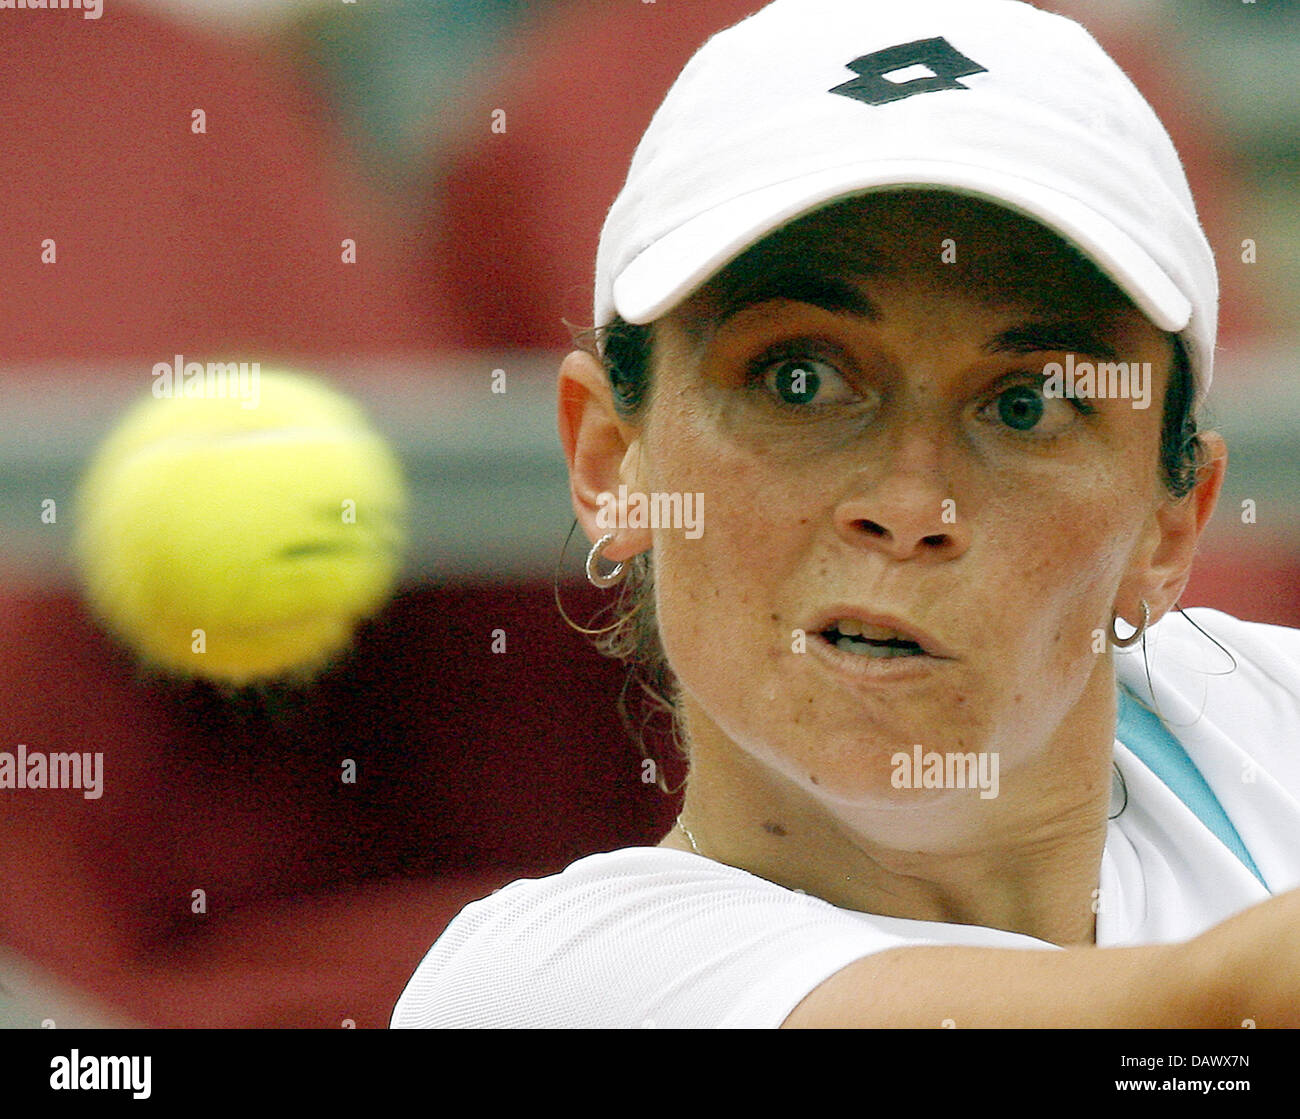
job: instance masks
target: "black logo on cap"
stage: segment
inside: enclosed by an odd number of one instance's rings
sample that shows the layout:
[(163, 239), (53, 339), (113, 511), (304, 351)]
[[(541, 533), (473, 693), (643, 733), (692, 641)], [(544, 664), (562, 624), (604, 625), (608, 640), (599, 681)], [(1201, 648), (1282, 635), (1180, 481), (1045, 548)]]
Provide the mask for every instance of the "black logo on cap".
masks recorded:
[[(845, 65), (860, 76), (828, 91), (873, 105), (883, 105), (919, 94), (938, 91), (968, 89), (956, 79), (988, 70), (958, 51), (941, 36), (889, 47), (860, 57)], [(884, 75), (920, 64), (932, 73), (901, 82), (888, 81)]]

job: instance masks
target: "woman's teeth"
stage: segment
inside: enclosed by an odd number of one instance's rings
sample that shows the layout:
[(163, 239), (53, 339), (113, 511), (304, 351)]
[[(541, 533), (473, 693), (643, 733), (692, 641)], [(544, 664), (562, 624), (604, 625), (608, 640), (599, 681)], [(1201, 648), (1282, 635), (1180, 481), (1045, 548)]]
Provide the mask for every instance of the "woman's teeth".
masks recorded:
[(924, 652), (917, 643), (901, 636), (897, 631), (852, 619), (843, 619), (825, 633), (826, 638), (840, 650), (851, 653), (880, 659), (919, 655)]
[(914, 645), (882, 645), (856, 640), (850, 637), (841, 637), (835, 643), (836, 647), (843, 651), (878, 659), (912, 656), (921, 654), (920, 648)]

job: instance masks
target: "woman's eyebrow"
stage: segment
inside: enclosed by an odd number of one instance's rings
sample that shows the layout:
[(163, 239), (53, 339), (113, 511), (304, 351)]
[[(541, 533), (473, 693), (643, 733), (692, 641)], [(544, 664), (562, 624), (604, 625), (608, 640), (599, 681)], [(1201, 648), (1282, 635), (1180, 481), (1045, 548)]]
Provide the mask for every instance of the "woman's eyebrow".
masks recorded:
[[(874, 322), (881, 320), (881, 311), (864, 292), (865, 283), (879, 269), (838, 267), (835, 271), (787, 266), (722, 280), (715, 295), (714, 311), (706, 333), (715, 334), (727, 321), (744, 310), (777, 300), (805, 303), (834, 314), (846, 314)], [(1013, 354), (1071, 352), (1101, 360), (1115, 360), (1117, 349), (1106, 338), (1104, 325), (1075, 319), (1039, 319), (1025, 320), (999, 332), (981, 347), (988, 354)]]
[(833, 274), (811, 269), (783, 269), (775, 272), (767, 272), (725, 287), (720, 294), (718, 309), (713, 324), (714, 330), (742, 310), (770, 301), (785, 300), (805, 303), (836, 314), (847, 314), (873, 321), (880, 319), (880, 312), (859, 286), (866, 278), (865, 274), (848, 277), (842, 271)]
[(1018, 324), (998, 333), (981, 348), (989, 354), (1020, 354), (1042, 352), (1070, 352), (1107, 360), (1115, 360), (1116, 350), (1092, 324), (1071, 320), (1042, 320)]

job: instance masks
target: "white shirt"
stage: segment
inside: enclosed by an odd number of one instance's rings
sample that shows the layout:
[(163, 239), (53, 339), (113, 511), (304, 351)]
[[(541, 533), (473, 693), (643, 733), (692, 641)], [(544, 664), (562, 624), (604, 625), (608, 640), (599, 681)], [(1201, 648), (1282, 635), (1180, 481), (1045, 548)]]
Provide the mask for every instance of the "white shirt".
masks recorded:
[[(624, 849), (580, 859), (556, 876), (515, 882), (466, 908), (453, 920), (418, 967), (395, 1007), (391, 1027), (776, 1027), (820, 982), (866, 954), (904, 945), (932, 944), (1055, 949), (1048, 942), (996, 929), (885, 917), (844, 909), (691, 853), (653, 847)], [(1300, 885), (1300, 630), (1244, 622), (1210, 609), (1187, 612), (1226, 652), (1175, 613), (1148, 630), (1146, 647), (1155, 699), (1147, 686), (1141, 646), (1116, 652), (1117, 679), (1159, 712), (1215, 794), (1263, 878), (1263, 883), (1146, 765), (1117, 740), (1113, 755), (1127, 787), (1127, 807), (1109, 823), (1099, 878), (1097, 945), (1107, 947), (1185, 940), (1268, 896)]]

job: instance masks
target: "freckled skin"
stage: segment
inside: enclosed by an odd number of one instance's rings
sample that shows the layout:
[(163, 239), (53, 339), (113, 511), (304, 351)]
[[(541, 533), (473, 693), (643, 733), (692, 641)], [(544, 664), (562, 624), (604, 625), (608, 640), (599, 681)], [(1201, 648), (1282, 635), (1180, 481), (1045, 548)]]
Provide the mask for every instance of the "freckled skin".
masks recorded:
[[(1110, 655), (1093, 652), (1093, 633), (1148, 599), (1154, 621), (1177, 600), (1196, 541), (1187, 516), (1172, 518), (1158, 468), (1159, 427), (1172, 344), (1104, 279), (1069, 255), (1049, 233), (1001, 209), (949, 196), (913, 193), (867, 196), (796, 223), (773, 239), (789, 259), (860, 256), (881, 266), (860, 285), (880, 314), (874, 320), (789, 299), (771, 300), (715, 323), (722, 301), (712, 284), (655, 326), (654, 391), (624, 482), (647, 491), (704, 492), (708, 512), (700, 539), (654, 531), (656, 614), (665, 651), (679, 682), (693, 765), (685, 813), (707, 854), (842, 904), (893, 915), (997, 925), (1072, 944), (1092, 936), (1091, 896), (1105, 834), (1114, 715), (1114, 674)], [(1040, 435), (1009, 429), (997, 404), (1010, 379), (1064, 357), (1063, 353), (989, 354), (984, 342), (1015, 324), (1043, 316), (1085, 318), (1107, 337), (1120, 360), (1152, 362), (1152, 408), (1104, 399), (1086, 416), (1063, 400), (1047, 401)], [(802, 627), (812, 643), (829, 607), (846, 604), (899, 617), (953, 654), (914, 679), (869, 689), (850, 685), (813, 654), (792, 651), (791, 631)], [(968, 791), (893, 788), (891, 756), (918, 743), (927, 751), (997, 751), (1002, 791), (990, 801)], [(828, 403), (816, 410), (782, 408), (763, 373), (772, 348), (818, 361)], [(754, 824), (777, 818), (790, 835), (779, 844)], [(954, 237), (959, 264), (942, 265), (937, 245)], [(947, 499), (955, 503), (956, 521), (942, 517)]]
[[(1048, 446), (1017, 438), (971, 418), (973, 401), (1022, 358), (982, 356), (978, 343), (1025, 315), (1018, 260), (980, 257), (975, 235), (957, 231), (972, 267), (960, 272), (910, 247), (937, 243), (948, 229), (940, 218), (913, 228), (880, 222), (866, 236), (895, 266), (868, 289), (883, 321), (869, 324), (802, 304), (781, 302), (721, 330), (703, 348), (694, 348), (672, 319), (664, 325), (657, 382), (677, 406), (654, 413), (643, 448), (649, 490), (706, 491), (710, 516), (700, 541), (661, 533), (654, 545), (659, 571), (657, 607), (665, 647), (697, 716), (795, 782), (816, 759), (825, 795), (839, 799), (846, 820), (861, 819), (857, 809), (916, 804), (915, 794), (891, 788), (889, 756), (918, 742), (937, 751), (956, 749), (958, 733), (975, 748), (1000, 750), (1004, 779), (1037, 758), (1081, 701), (1103, 720), (1109, 667), (1091, 651), (1093, 629), (1106, 625), (1133, 551), (1161, 494), (1156, 464), (1159, 413), (1108, 400), (1104, 422), (1087, 424), (1063, 401), (1052, 402), (1071, 429)], [(842, 602), (893, 613), (936, 635), (959, 655), (931, 680), (896, 697), (849, 695), (827, 686), (807, 657), (791, 652), (787, 627), (766, 624), (774, 615), (810, 625), (824, 605)], [(802, 335), (830, 340), (862, 390), (882, 400), (876, 412), (799, 425), (741, 398), (736, 370), (762, 343)], [(1118, 309), (1116, 334), (1123, 356), (1162, 370), (1155, 396), (1162, 395), (1169, 343), (1135, 311)], [(1012, 688), (1033, 678), (1043, 685), (1035, 704), (1017, 706)], [(897, 538), (890, 546), (851, 524), (862, 517), (884, 526)], [(943, 499), (953, 498), (962, 515), (955, 525), (940, 520)], [(969, 696), (960, 726), (950, 716), (957, 693)], [(717, 659), (711, 635), (725, 634), (730, 656)], [(822, 234), (815, 219), (800, 238), (811, 247)], [(762, 563), (736, 563), (762, 543)], [(760, 705), (743, 701), (747, 690), (771, 699)], [(700, 604), (700, 586), (713, 588), (712, 603)]]

